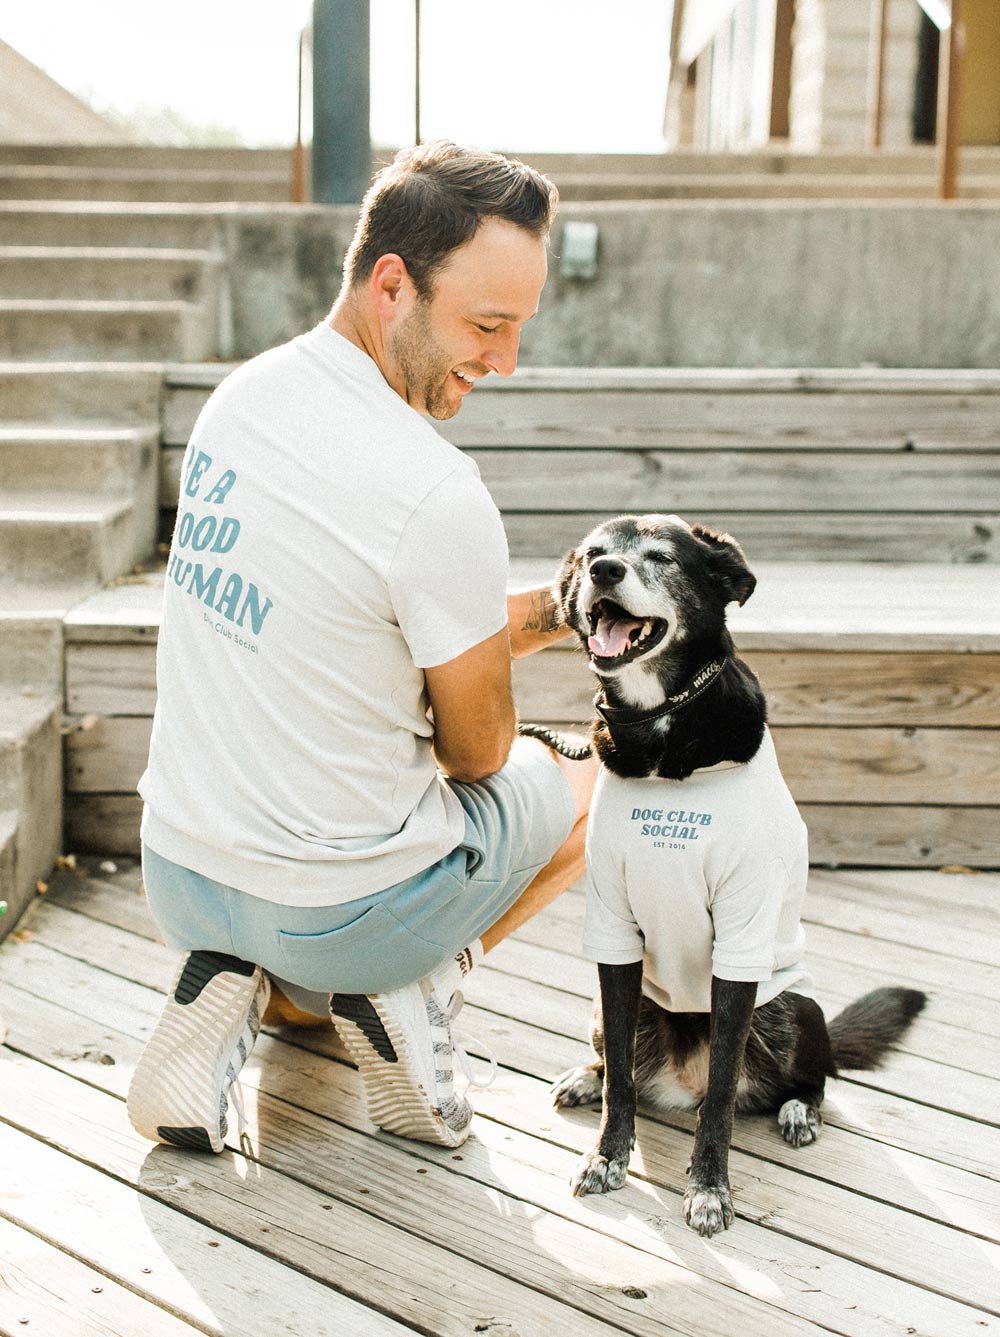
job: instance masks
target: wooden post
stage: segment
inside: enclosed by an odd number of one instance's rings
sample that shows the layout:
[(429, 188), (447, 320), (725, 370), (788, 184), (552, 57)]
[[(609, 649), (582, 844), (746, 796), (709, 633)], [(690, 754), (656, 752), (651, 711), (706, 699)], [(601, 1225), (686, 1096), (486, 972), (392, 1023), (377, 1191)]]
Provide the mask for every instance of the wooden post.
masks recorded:
[(884, 112), (884, 88), (886, 35), (888, 0), (871, 0), (868, 94), (868, 146), (871, 151), (881, 149)]
[(965, 29), (961, 22), (961, 0), (951, 0), (951, 24), (941, 35), (937, 121), (937, 135), (939, 147), (939, 199), (950, 200), (957, 198), (962, 75), (965, 40)]

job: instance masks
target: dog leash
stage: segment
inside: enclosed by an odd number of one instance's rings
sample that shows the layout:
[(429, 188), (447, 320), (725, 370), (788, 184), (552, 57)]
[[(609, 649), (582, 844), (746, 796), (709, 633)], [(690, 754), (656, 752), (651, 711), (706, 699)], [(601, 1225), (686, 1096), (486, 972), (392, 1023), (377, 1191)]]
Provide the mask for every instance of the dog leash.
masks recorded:
[(637, 713), (628, 707), (614, 707), (607, 704), (600, 691), (594, 698), (594, 708), (603, 720), (610, 726), (617, 728), (642, 725), (676, 711), (689, 704), (706, 691), (716, 680), (730, 662), (730, 657), (726, 656), (704, 666), (683, 691), (668, 698), (663, 706), (649, 712)]

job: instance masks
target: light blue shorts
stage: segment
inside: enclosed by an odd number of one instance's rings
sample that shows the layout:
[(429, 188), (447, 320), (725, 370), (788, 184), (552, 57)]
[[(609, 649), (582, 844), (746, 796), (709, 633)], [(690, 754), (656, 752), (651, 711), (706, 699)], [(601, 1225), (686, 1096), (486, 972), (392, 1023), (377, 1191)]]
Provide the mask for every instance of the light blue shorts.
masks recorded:
[(548, 751), (533, 740), (517, 739), (503, 770), (474, 785), (448, 780), (465, 810), (466, 832), (463, 842), (435, 865), (384, 891), (330, 907), (299, 908), (275, 903), (219, 883), (165, 859), (144, 845), (142, 853), (143, 876), (149, 908), (168, 946), (179, 951), (214, 950), (261, 965), (297, 1007), (324, 1016), (331, 992), (374, 994), (401, 987), (423, 977), (474, 940), (500, 919), (567, 838), (574, 822), (575, 806), (570, 784)]

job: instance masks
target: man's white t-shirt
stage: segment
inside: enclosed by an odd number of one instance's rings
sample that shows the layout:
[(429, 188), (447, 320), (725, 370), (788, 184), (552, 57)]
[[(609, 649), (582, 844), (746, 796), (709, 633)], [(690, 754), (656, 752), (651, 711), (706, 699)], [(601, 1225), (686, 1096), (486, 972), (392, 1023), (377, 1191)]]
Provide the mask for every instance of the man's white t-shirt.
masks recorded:
[(779, 770), (771, 734), (766, 730), (761, 747), (749, 764), (725, 763), (698, 771), (682, 781), (657, 778), (624, 779), (602, 768), (595, 790), (587, 836), (588, 892), (583, 954), (594, 961), (612, 964), (644, 963), (643, 992), (669, 1012), (708, 1012), (711, 1007), (711, 978), (758, 983), (756, 1007), (787, 990), (809, 994), (809, 978), (802, 961), (804, 935), (799, 916), (808, 873), (807, 831)]
[(225, 379), (202, 410), (185, 454), (177, 522), (170, 553), (157, 658), (158, 695), (148, 765), (138, 787), (145, 802), (142, 838), (158, 854), (215, 880), (278, 903), (307, 907), (343, 903), (389, 887), (435, 863), (465, 838), (464, 810), (435, 767), (423, 669), (451, 660), (506, 626), (507, 547), (501, 520), (473, 462), (445, 440), (389, 387), (372, 358), (324, 323), (249, 362)]

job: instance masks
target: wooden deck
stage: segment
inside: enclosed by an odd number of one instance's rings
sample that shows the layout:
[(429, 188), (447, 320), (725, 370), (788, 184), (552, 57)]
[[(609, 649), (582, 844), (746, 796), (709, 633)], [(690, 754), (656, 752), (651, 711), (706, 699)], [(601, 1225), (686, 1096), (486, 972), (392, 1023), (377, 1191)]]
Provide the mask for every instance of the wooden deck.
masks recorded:
[(786, 1147), (768, 1119), (739, 1120), (731, 1164), (738, 1219), (725, 1235), (704, 1242), (683, 1225), (681, 1203), (692, 1123), (689, 1116), (641, 1118), (632, 1177), (617, 1195), (574, 1201), (566, 1188), (572, 1165), (594, 1136), (596, 1112), (555, 1113), (547, 1097), (548, 1080), (583, 1056), (594, 969), (577, 958), (583, 897), (575, 889), (494, 954), (472, 978), (461, 1023), (494, 1047), (502, 1066), (495, 1086), (476, 1095), (475, 1135), (456, 1153), (375, 1134), (364, 1115), (355, 1071), (343, 1060), (332, 1032), (284, 1030), (263, 1034), (243, 1075), (253, 1145), (217, 1158), (151, 1145), (131, 1132), (123, 1102), (134, 1061), (160, 1010), (175, 959), (156, 939), (135, 866), (124, 860), (110, 873), (95, 859), (59, 873), (0, 952), (0, 1010), (9, 1032), (0, 1060), (0, 1332), (65, 1337), (174, 1337), (193, 1332), (258, 1337), (363, 1337), (406, 1332), (553, 1337), (673, 1333), (775, 1337), (816, 1332), (974, 1337), (1000, 1329), (1000, 990), (1000, 874), (814, 871), (807, 908), (810, 953), (822, 1003), (829, 1012), (870, 986), (895, 981), (927, 988), (932, 1004), (882, 1073), (832, 1083), (819, 1145), (798, 1151)]

